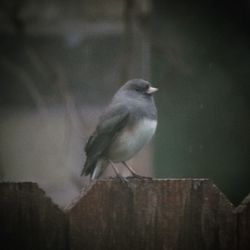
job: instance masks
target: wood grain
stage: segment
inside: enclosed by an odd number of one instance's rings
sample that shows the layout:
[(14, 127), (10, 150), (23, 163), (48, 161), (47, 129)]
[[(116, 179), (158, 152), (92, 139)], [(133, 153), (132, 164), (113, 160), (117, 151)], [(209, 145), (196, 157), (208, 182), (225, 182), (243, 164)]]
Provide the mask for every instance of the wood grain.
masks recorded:
[(0, 183), (0, 231), (1, 249), (26, 249), (35, 250), (58, 249), (62, 250), (67, 249), (67, 222), (65, 214), (54, 204), (52, 203), (50, 199), (46, 197), (44, 192), (34, 183)]
[(238, 221), (237, 219), (238, 225), (238, 232), (237, 230), (238, 236), (238, 250), (249, 250), (250, 248), (250, 193), (243, 201), (241, 204), (236, 210)]
[(250, 195), (243, 201), (241, 205), (235, 208), (212, 182), (206, 179), (136, 179), (130, 178), (128, 183), (124, 184), (119, 179), (105, 179), (94, 182), (83, 191), (79, 198), (64, 211), (54, 204), (35, 183), (0, 183), (0, 235), (1, 249), (5, 250), (20, 249), (51, 249), (55, 250), (108, 249), (130, 250), (135, 249), (151, 250), (155, 249), (178, 250), (250, 250)]
[(163, 180), (145, 180), (131, 179), (128, 185), (124, 184), (119, 181), (109, 180), (101, 180), (87, 190), (75, 205), (69, 210), (70, 240), (70, 246), (72, 250), (87, 249), (190, 249), (194, 250), (219, 249), (236, 249), (236, 216), (233, 210), (233, 206), (217, 188), (208, 180), (175, 179)]

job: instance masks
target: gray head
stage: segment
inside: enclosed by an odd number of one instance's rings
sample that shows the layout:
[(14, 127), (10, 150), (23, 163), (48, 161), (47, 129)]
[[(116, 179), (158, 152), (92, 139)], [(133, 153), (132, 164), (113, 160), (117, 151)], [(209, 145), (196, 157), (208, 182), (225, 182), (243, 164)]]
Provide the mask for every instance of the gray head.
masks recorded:
[(151, 86), (151, 83), (142, 79), (132, 79), (127, 82), (121, 87), (119, 91), (123, 91), (127, 92), (133, 96), (138, 97), (140, 96), (144, 98), (150, 98), (154, 92), (156, 92), (158, 89)]
[(141, 111), (151, 114), (152, 113), (156, 114), (156, 110), (153, 95), (153, 93), (157, 91), (158, 89), (151, 86), (149, 82), (142, 79), (132, 79), (125, 83), (117, 92), (113, 98), (112, 103), (113, 104), (123, 103), (124, 104), (129, 108), (139, 111), (137, 113), (141, 113)]
[(135, 100), (136, 101), (144, 100), (145, 101), (150, 100), (148, 101), (153, 100), (153, 96), (152, 98), (153, 93), (157, 91), (158, 89), (151, 86), (151, 85), (149, 82), (142, 79), (132, 79), (127, 82), (119, 89), (114, 97), (116, 100), (117, 101), (122, 100), (126, 98)]

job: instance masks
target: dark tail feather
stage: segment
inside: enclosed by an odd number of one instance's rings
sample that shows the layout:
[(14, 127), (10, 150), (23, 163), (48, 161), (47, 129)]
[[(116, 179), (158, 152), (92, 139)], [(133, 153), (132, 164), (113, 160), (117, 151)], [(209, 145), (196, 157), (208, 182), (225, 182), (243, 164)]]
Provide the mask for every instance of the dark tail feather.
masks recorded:
[(87, 159), (84, 165), (83, 169), (81, 173), (81, 177), (83, 175), (87, 176), (88, 175), (92, 176), (91, 177), (91, 179), (97, 179), (103, 172), (109, 164), (109, 162), (107, 160), (101, 159), (97, 161), (91, 161)]
[(86, 160), (81, 173), (81, 176), (85, 175), (86, 176), (93, 173), (93, 172), (95, 168), (95, 164), (96, 166), (97, 161), (91, 161), (88, 159)]

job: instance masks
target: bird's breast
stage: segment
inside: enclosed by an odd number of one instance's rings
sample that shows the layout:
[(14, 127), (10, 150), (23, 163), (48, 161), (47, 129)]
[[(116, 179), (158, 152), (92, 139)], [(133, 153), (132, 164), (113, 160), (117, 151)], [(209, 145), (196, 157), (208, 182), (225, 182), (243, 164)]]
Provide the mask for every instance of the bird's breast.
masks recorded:
[(133, 157), (137, 152), (141, 150), (144, 145), (147, 144), (154, 134), (157, 126), (157, 122), (156, 120), (148, 119), (142, 119), (129, 128), (125, 128), (112, 144), (108, 152), (108, 158), (114, 162), (118, 162), (125, 161)]

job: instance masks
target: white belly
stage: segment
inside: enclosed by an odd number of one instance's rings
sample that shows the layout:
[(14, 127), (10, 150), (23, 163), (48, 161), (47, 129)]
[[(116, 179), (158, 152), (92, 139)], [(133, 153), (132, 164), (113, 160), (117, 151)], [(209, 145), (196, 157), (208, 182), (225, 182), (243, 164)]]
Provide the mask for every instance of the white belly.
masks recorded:
[(157, 121), (155, 120), (145, 119), (141, 121), (140, 121), (137, 126), (130, 130), (125, 130), (116, 140), (111, 146), (107, 157), (114, 162), (118, 162), (125, 161), (131, 158), (138, 152), (142, 149), (145, 144), (147, 144), (154, 134), (157, 126)]

